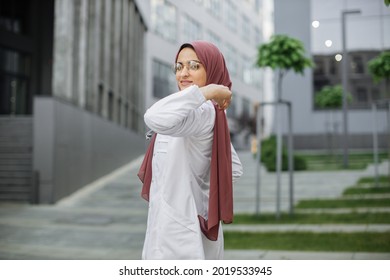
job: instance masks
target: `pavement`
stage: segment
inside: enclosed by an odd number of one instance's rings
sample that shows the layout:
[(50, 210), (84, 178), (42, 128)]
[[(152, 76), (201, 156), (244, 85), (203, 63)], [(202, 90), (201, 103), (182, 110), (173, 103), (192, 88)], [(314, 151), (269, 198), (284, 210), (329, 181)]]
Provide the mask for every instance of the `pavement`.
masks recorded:
[[(53, 205), (36, 205), (12, 203), (0, 203), (0, 259), (19, 260), (89, 259), (120, 260), (140, 259), (145, 232), (148, 205), (140, 196), (141, 185), (136, 175), (142, 159), (138, 158), (121, 168), (90, 184), (68, 197)], [(276, 213), (276, 177), (274, 173), (269, 173), (262, 169), (260, 176), (260, 200), (256, 205), (256, 164), (251, 154), (246, 151), (238, 151), (239, 155), (244, 167), (244, 175), (234, 185), (234, 201), (235, 213), (253, 213), (258, 209), (259, 213)], [(365, 171), (308, 172), (294, 172), (294, 202), (307, 198), (339, 198), (344, 189), (354, 184), (360, 177), (374, 175), (373, 167), (369, 166)], [(295, 259), (299, 260), (312, 259), (336, 260), (343, 259), (360, 259), (390, 260), (390, 253), (350, 252), (312, 252), (256, 250), (225, 250), (225, 259), (251, 259), (278, 260)], [(240, 231), (263, 232), (288, 231), (337, 232), (390, 232), (390, 221), (389, 224), (335, 225), (241, 225), (235, 224), (223, 225), (224, 231)], [(280, 212), (289, 210), (288, 173), (282, 173)], [(389, 212), (390, 208), (369, 208), (356, 210), (361, 212), (372, 211)], [(379, 172), (386, 175), (388, 167), (386, 162), (380, 165)], [(325, 209), (316, 209), (321, 212), (330, 211)], [(350, 211), (348, 208), (336, 211)]]

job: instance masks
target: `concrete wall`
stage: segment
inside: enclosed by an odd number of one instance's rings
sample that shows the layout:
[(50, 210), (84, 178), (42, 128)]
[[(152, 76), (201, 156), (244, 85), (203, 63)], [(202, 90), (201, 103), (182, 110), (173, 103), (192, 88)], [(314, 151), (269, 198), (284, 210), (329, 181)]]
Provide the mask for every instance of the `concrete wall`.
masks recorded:
[(34, 116), (33, 124), (34, 128), (33, 145), (33, 170), (39, 172), (38, 203), (54, 203), (72, 192), (136, 158), (144, 153), (145, 149), (144, 137), (126, 129), (94, 114), (90, 113), (59, 99), (50, 97), (36, 97), (34, 101)]

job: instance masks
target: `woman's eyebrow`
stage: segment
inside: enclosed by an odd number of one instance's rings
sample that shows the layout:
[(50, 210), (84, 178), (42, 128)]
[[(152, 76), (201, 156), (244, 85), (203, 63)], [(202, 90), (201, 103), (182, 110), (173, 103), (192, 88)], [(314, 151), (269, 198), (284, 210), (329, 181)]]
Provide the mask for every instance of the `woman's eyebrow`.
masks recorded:
[[(187, 63), (189, 62), (192, 61), (196, 62), (201, 63), (199, 60), (195, 59), (191, 59), (183, 62)], [(178, 61), (180, 60), (176, 61), (176, 63), (181, 63), (182, 65), (183, 61)]]

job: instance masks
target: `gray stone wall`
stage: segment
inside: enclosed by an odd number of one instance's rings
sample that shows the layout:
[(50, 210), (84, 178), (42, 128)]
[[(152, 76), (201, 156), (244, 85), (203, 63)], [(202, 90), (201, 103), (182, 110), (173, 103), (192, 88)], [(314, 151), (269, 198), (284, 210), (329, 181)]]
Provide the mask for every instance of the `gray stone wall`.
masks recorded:
[(61, 99), (53, 97), (35, 97), (34, 104), (33, 127), (34, 131), (33, 142), (33, 169), (38, 175), (39, 180), (38, 184), (37, 203), (54, 203), (60, 199), (72, 193), (78, 189), (120, 167), (143, 154), (145, 150), (145, 139), (142, 135), (113, 124), (107, 120)]

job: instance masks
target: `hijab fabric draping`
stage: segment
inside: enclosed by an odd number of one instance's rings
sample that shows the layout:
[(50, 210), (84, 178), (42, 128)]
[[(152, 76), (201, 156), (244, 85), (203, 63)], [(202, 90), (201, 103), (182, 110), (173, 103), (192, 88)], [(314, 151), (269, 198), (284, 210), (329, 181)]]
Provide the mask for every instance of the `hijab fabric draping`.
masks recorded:
[[(201, 229), (204, 235), (210, 240), (214, 241), (218, 239), (219, 225), (221, 220), (225, 223), (231, 223), (233, 219), (233, 202), (232, 179), (232, 165), (230, 139), (230, 134), (224, 109), (222, 110), (214, 103), (216, 114), (213, 137), (210, 173), (210, 185), (208, 209), (208, 215), (207, 220), (198, 214)], [(194, 49), (200, 61), (205, 68), (207, 77), (206, 84), (219, 84), (227, 86), (230, 90), (232, 85), (223, 55), (216, 46), (208, 42), (202, 41), (195, 41), (190, 44), (186, 43), (180, 47), (175, 60), (176, 61), (181, 50), (187, 47)], [(154, 144), (156, 137), (156, 133), (152, 139), (144, 158), (143, 162), (139, 171), (138, 176), (143, 183), (141, 195), (144, 199), (149, 200), (149, 196), (152, 173), (152, 160)]]

